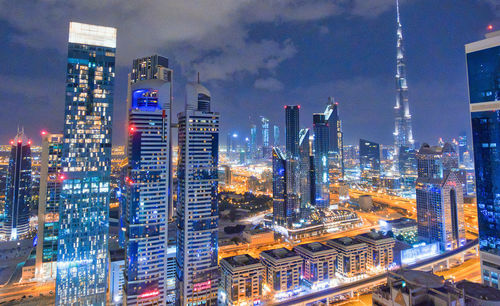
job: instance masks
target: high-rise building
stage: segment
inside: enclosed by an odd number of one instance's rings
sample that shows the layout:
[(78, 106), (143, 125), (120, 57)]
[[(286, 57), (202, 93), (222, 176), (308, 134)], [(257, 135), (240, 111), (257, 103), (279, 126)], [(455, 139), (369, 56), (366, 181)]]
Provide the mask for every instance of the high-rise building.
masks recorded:
[(2, 229), (2, 236), (7, 240), (16, 240), (26, 237), (29, 231), (29, 221), (32, 205), (32, 196), (31, 192), (32, 186), (32, 165), (31, 142), (24, 133), (24, 129), (18, 130), (16, 137), (10, 141), (11, 151), (9, 160), (6, 184), (6, 188), (4, 214), (4, 223)]
[(286, 149), (286, 156), (289, 158), (293, 158), (298, 159), (299, 155), (299, 136), (300, 124), (299, 117), (300, 105), (285, 105), (285, 121), (286, 129), (285, 127)]
[(314, 151), (315, 189), (314, 205), (319, 208), (328, 208), (330, 203), (329, 182), (329, 164), (328, 160), (329, 140), (329, 127), (324, 113), (315, 113), (313, 116), (314, 144)]
[(265, 268), (264, 271), (264, 281), (272, 293), (284, 292), (296, 289), (299, 287), (300, 276), (303, 263), (303, 259), (296, 253), (285, 248), (278, 248), (280, 249), (275, 249), (264, 251), (260, 253), (260, 259)]
[(177, 226), (177, 279), (178, 285), (177, 298), (179, 305), (217, 305), (218, 277), (218, 203), (217, 199), (218, 179), (219, 114), (212, 111), (210, 106), (211, 96), (209, 91), (200, 83), (187, 85), (185, 111), (178, 115), (179, 128), (178, 135), (179, 152), (178, 157), (178, 187)]
[(271, 152), (272, 150), (270, 146), (270, 138), (269, 123), (269, 119), (266, 118), (261, 116), (261, 122), (262, 142), (262, 157), (264, 158), (268, 158), (271, 156)]
[(339, 103), (334, 101), (334, 97), (329, 97), (327, 105), (325, 112), (325, 117), (328, 123), (329, 131), (329, 151), (330, 175), (330, 182), (332, 183), (342, 178), (344, 173), (343, 138), (342, 126), (338, 111)]
[(362, 241), (355, 238), (345, 237), (327, 240), (327, 245), (332, 247), (337, 251), (336, 268), (335, 266), (336, 275), (345, 278), (350, 278), (362, 275), (366, 272), (366, 268), (368, 252), (368, 245)]
[(459, 137), (458, 140), (458, 144), (459, 164), (461, 165), (465, 165), (465, 161), (464, 157), (466, 152), (468, 151), (467, 137), (466, 132), (462, 132)]
[(275, 225), (287, 227), (291, 227), (293, 223), (298, 217), (300, 208), (300, 199), (297, 188), (299, 184), (297, 172), (298, 170), (298, 161), (294, 159), (287, 159), (278, 147), (274, 147), (273, 150), (273, 221)]
[(380, 175), (380, 147), (378, 143), (373, 142), (363, 139), (359, 139), (359, 157), (360, 171), (363, 178)]
[(59, 220), (59, 204), (62, 185), (62, 178), (60, 177), (63, 136), (62, 134), (52, 134), (42, 130), (42, 144), (40, 176), (39, 204), (38, 209), (38, 225), (36, 255), (36, 279), (56, 279), (57, 251)]
[(166, 278), (169, 207), (171, 200), (171, 141), (172, 71), (168, 67), (168, 59), (157, 55), (134, 60), (129, 82), (127, 106), (128, 116), (128, 144), (127, 148), (128, 162), (126, 181), (125, 228), (125, 266), (124, 303), (128, 305), (157, 305), (166, 303), (166, 295), (165, 284)]
[(482, 279), (484, 284), (498, 288), (498, 277), (500, 270), (500, 219), (495, 217), (500, 209), (500, 151), (496, 148), (500, 148), (500, 108), (499, 104), (500, 98), (500, 90), (498, 86), (498, 76), (500, 72), (500, 31), (487, 34), (486, 39), (471, 43), (465, 46), (468, 74), (469, 96), (471, 115), (473, 146), (475, 169), (480, 252)]
[(250, 127), (250, 133), (249, 142), (250, 150), (249, 155), (250, 153), (250, 159), (255, 159), (257, 156), (257, 126), (254, 124), (253, 123)]
[(307, 286), (311, 287), (316, 284), (321, 283), (326, 284), (335, 278), (335, 272), (336, 250), (330, 246), (317, 242), (310, 242), (312, 243), (302, 244), (292, 249), (303, 258), (303, 267), (301, 273), (302, 279)]
[(59, 209), (59, 230), (56, 289), (56, 305), (80, 304), (105, 305), (108, 280), (108, 244), (112, 121), (113, 109), (113, 92), (115, 73), (116, 29), (107, 27), (71, 22), (69, 32), (63, 150), (62, 157), (62, 174), (64, 178)]
[(408, 89), (406, 73), (406, 65), (405, 52), (403, 42), (402, 25), (400, 21), (399, 6), (399, 0), (396, 0), (397, 14), (397, 49), (396, 82), (396, 104), (394, 108), (395, 114), (395, 120), (394, 143), (397, 151), (399, 152), (399, 147), (406, 147), (413, 148), (414, 141), (412, 131), (411, 117), (408, 98)]
[(280, 131), (278, 126), (276, 125), (274, 125), (273, 128), (273, 146), (275, 146), (276, 147), (280, 145)]
[(417, 154), (418, 168), (418, 177), (416, 187), (417, 219), (418, 227), (418, 236), (422, 239), (429, 243), (438, 242), (443, 250), (450, 250), (464, 245), (466, 241), (465, 236), (465, 232), (462, 185), (457, 175), (458, 156), (452, 147), (449, 143), (445, 143), (444, 147), (431, 147), (427, 144), (423, 144)]
[(307, 216), (308, 214), (307, 210), (311, 204), (311, 195), (315, 193), (312, 192), (313, 189), (314, 177), (311, 177), (311, 171), (312, 167), (311, 162), (311, 151), (309, 139), (310, 135), (310, 130), (307, 128), (300, 130), (299, 135), (299, 171), (300, 201), (300, 217), (303, 218)]

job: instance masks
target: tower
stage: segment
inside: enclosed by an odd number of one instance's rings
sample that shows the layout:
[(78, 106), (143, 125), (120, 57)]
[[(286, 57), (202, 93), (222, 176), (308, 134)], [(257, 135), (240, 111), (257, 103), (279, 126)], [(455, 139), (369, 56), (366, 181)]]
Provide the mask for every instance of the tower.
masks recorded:
[(314, 144), (314, 162), (315, 180), (314, 185), (315, 191), (314, 204), (319, 208), (328, 208), (330, 204), (329, 182), (329, 164), (328, 160), (329, 138), (329, 132), (328, 121), (327, 121), (324, 113), (315, 113), (313, 116)]
[(166, 272), (167, 264), (168, 223), (172, 213), (170, 206), (171, 202), (171, 134), (172, 72), (168, 67), (168, 59), (157, 55), (135, 59), (130, 77), (127, 103), (128, 109), (128, 142), (127, 147), (128, 163), (126, 180), (125, 229), (125, 269), (124, 300), (127, 305), (152, 305), (165, 304), (167, 300)]
[(286, 127), (285, 131), (286, 145), (286, 154), (287, 158), (291, 158), (298, 159), (299, 155), (299, 132), (300, 128), (299, 123), (300, 122), (299, 118), (300, 105), (285, 105), (285, 121)]
[(198, 83), (187, 85), (186, 102), (184, 112), (178, 114), (179, 129), (178, 134), (178, 189), (177, 224), (177, 300), (180, 305), (192, 305), (196, 304), (217, 305), (218, 279), (218, 203), (217, 199), (218, 179), (219, 117), (219, 113), (211, 111), (211, 95), (207, 88)]
[(397, 16), (397, 41), (396, 74), (395, 78), (396, 84), (396, 104), (394, 108), (395, 114), (395, 121), (394, 142), (397, 152), (399, 152), (399, 148), (404, 147), (413, 148), (414, 141), (412, 132), (411, 117), (408, 98), (408, 89), (406, 71), (406, 65), (405, 52), (403, 42), (402, 25), (400, 21), (399, 6), (399, 0), (396, 0)]
[(343, 136), (341, 120), (340, 120), (338, 108), (339, 108), (339, 103), (335, 101), (333, 97), (329, 97), (327, 105), (325, 112), (325, 117), (328, 123), (329, 131), (329, 146), (328, 151), (329, 159), (330, 183), (336, 182), (341, 178), (343, 178), (344, 172), (343, 140)]
[(59, 231), (56, 288), (56, 305), (105, 305), (108, 280), (108, 250), (111, 144), (113, 105), (113, 93), (115, 73), (116, 29), (108, 27), (71, 22), (69, 32), (63, 149), (62, 156), (62, 171), (63, 183), (59, 211)]

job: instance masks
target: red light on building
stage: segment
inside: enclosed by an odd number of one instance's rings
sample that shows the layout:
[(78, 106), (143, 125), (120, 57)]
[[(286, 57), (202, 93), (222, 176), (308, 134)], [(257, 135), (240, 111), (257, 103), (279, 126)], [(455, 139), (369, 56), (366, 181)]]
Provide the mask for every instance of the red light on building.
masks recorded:
[(28, 140), (28, 145), (31, 145), (32, 142), (30, 141), (32, 140)]
[(491, 24), (487, 26), (487, 30), (489, 31), (493, 30), (493, 24), (492, 26)]
[(18, 139), (17, 143), (18, 142), (20, 144), (23, 142), (22, 139)]
[(62, 174), (60, 176), (59, 174), (59, 179), (62, 181), (66, 179), (66, 176)]
[(159, 291), (157, 290), (152, 290), (154, 291), (147, 292), (140, 295), (138, 296), (141, 298), (146, 298), (155, 296), (159, 295)]
[(194, 292), (199, 291), (206, 290), (211, 288), (211, 281), (210, 280), (200, 283), (198, 283), (194, 284), (193, 289)]
[(42, 137), (43, 136), (47, 135), (47, 131), (43, 130), (41, 132)]
[(300, 105), (297, 106), (299, 110), (301, 107)]
[(14, 145), (14, 140), (11, 140), (10, 143), (12, 145)]

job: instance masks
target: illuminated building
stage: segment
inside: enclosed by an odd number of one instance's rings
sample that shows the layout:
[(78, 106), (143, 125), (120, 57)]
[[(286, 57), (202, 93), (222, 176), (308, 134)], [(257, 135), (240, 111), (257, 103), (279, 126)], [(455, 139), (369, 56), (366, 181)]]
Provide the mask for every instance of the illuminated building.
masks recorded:
[(464, 245), (466, 241), (465, 233), (462, 184), (457, 175), (456, 167), (458, 164), (458, 156), (449, 143), (445, 143), (444, 147), (431, 147), (427, 144), (423, 144), (417, 154), (418, 166), (418, 177), (416, 187), (416, 196), (418, 232), (418, 236), (427, 242), (440, 242), (442, 250), (450, 250)]
[(296, 253), (285, 248), (281, 248), (277, 249), (269, 250), (261, 252), (260, 257), (261, 262), (264, 266), (264, 281), (273, 293), (283, 292), (296, 289), (299, 287), (299, 283), (302, 264), (302, 258)]
[(298, 105), (285, 105), (285, 121), (286, 129), (285, 127), (286, 149), (286, 154), (287, 158), (291, 158), (298, 159), (299, 157), (299, 138), (300, 122), (299, 118), (300, 106)]
[(297, 218), (300, 207), (298, 189), (298, 182), (296, 173), (298, 165), (297, 160), (291, 159), (287, 160), (285, 156), (277, 146), (273, 150), (273, 221), (275, 225), (286, 227), (291, 227), (293, 223)]
[(36, 277), (39, 279), (55, 279), (56, 275), (58, 233), (59, 225), (59, 205), (62, 182), (60, 175), (63, 138), (63, 134), (52, 134), (42, 131), (42, 153), (41, 158), (40, 181), (38, 216), (38, 225), (36, 255)]
[(417, 176), (417, 167), (416, 150), (409, 147), (404, 146), (399, 148), (398, 163), (399, 173), (401, 177), (402, 183), (406, 190), (412, 192), (415, 187), (415, 183)]
[(465, 161), (464, 156), (465, 158), (465, 153), (468, 151), (467, 136), (465, 131), (461, 133), (458, 139), (458, 149), (459, 161), (459, 165), (465, 165)]
[(484, 284), (498, 288), (498, 277), (500, 270), (500, 219), (496, 217), (500, 208), (500, 153), (498, 149), (500, 145), (500, 108), (499, 104), (500, 98), (500, 90), (498, 86), (498, 76), (500, 72), (500, 31), (487, 34), (486, 39), (471, 43), (465, 46), (466, 53), (472, 129), (473, 147), (475, 167), (476, 189), (478, 220), (480, 253), (482, 280)]
[(416, 220), (402, 217), (397, 219), (389, 220), (379, 220), (380, 229), (387, 234), (390, 230), (394, 235), (395, 237), (399, 235), (416, 235), (417, 231), (417, 225)]
[(166, 302), (165, 281), (167, 252), (169, 208), (171, 201), (171, 169), (170, 162), (171, 134), (172, 70), (168, 69), (168, 59), (157, 55), (134, 60), (128, 89), (129, 95), (127, 102), (128, 108), (128, 164), (126, 180), (125, 229), (125, 240), (126, 258), (124, 294), (124, 303), (130, 305), (139, 304), (143, 305), (162, 304)]
[(69, 32), (63, 149), (62, 158), (62, 174), (64, 178), (61, 195), (59, 214), (59, 232), (56, 289), (56, 305), (81, 304), (104, 305), (106, 301), (106, 291), (108, 283), (108, 248), (110, 179), (111, 161), (111, 145), (113, 105), (113, 92), (115, 73), (116, 29), (112, 28), (71, 22)]
[(395, 239), (379, 232), (375, 232), (371, 231), (371, 232), (366, 233), (356, 236), (356, 239), (366, 243), (368, 247), (368, 251), (367, 258), (366, 262), (368, 267), (375, 268), (379, 268), (386, 269), (393, 263), (394, 259), (393, 253), (395, 244)]
[(309, 141), (310, 131), (307, 127), (306, 129), (301, 129), (299, 133), (299, 175), (300, 197), (300, 217), (305, 218), (309, 215), (308, 210), (311, 204), (311, 200), (312, 196), (315, 196), (314, 189), (314, 175), (312, 162), (310, 142)]
[(277, 147), (278, 146), (280, 145), (280, 131), (278, 126), (274, 125), (273, 128), (273, 146)]
[(315, 191), (315, 196), (313, 199), (314, 205), (318, 208), (328, 208), (330, 204), (329, 179), (329, 164), (328, 160), (329, 140), (329, 129), (325, 114), (321, 113), (313, 114), (314, 145), (314, 163), (315, 179), (314, 183)]
[(408, 98), (408, 89), (406, 73), (406, 65), (405, 52), (403, 42), (402, 26), (400, 21), (399, 8), (399, 2), (397, 1), (397, 54), (396, 77), (396, 104), (394, 108), (395, 114), (394, 144), (398, 153), (400, 147), (404, 147), (413, 148), (414, 141), (412, 131), (411, 117)]
[(270, 140), (269, 121), (270, 120), (266, 118), (261, 116), (261, 121), (262, 141), (262, 151), (263, 155), (262, 157), (266, 159), (270, 158), (271, 154)]
[(361, 174), (362, 178), (370, 178), (374, 176), (380, 176), (380, 147), (378, 143), (377, 143), (362, 139), (359, 139), (359, 162)]
[(246, 254), (221, 259), (220, 264), (221, 276), (220, 285), (219, 283), (222, 295), (222, 305), (252, 305), (260, 303), (262, 296), (262, 290), (264, 267), (259, 260), (252, 257)]
[(313, 243), (303, 244), (294, 248), (294, 251), (302, 257), (303, 261), (303, 265), (301, 270), (303, 279), (307, 286), (311, 287), (315, 284), (335, 279), (335, 270), (336, 250), (329, 246), (316, 242), (311, 242)]
[(31, 143), (24, 133), (24, 129), (18, 130), (16, 137), (10, 142), (11, 148), (7, 174), (4, 214), (4, 221), (2, 229), (2, 235), (7, 240), (18, 240), (26, 237), (29, 231), (29, 221), (32, 204), (32, 197), (31, 193), (32, 183), (32, 166)]
[(207, 305), (217, 305), (218, 279), (218, 203), (217, 199), (218, 179), (219, 114), (210, 110), (211, 94), (205, 87), (198, 83), (187, 85), (185, 111), (178, 115), (179, 128), (178, 135), (179, 152), (178, 157), (178, 169), (177, 240), (177, 300), (180, 305), (195, 305), (199, 303)]
[(337, 251), (336, 267), (336, 275), (347, 278), (355, 277), (364, 274), (366, 271), (366, 267), (368, 251), (368, 247), (367, 244), (357, 239), (348, 237), (343, 237), (335, 239), (329, 240), (326, 243)]
[(329, 97), (327, 105), (325, 112), (325, 119), (327, 120), (329, 129), (329, 147), (328, 151), (329, 159), (330, 183), (337, 181), (341, 178), (343, 178), (344, 169), (343, 142), (343, 137), (342, 126), (338, 111), (339, 103), (334, 101), (334, 97)]
[(250, 136), (249, 140), (250, 152), (250, 159), (255, 159), (257, 156), (257, 126), (254, 124), (252, 124), (250, 128)]
[(124, 249), (120, 249), (114, 250), (110, 250), (110, 268), (109, 275), (110, 273), (109, 287), (110, 301), (112, 305), (123, 305), (123, 295), (125, 280), (124, 274), (125, 266), (125, 255)]

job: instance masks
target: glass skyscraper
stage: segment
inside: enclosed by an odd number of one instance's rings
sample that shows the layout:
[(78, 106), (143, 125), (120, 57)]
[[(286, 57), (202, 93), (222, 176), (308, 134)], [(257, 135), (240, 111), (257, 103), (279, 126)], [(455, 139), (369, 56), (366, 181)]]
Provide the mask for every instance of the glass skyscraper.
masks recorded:
[(177, 302), (181, 305), (217, 305), (218, 283), (219, 278), (218, 261), (218, 202), (217, 198), (218, 184), (219, 113), (211, 111), (211, 94), (201, 83), (187, 85), (185, 111), (178, 114), (178, 145), (179, 149), (178, 160), (177, 241)]
[(380, 145), (377, 143), (369, 141), (364, 139), (359, 139), (359, 154), (360, 168), (361, 176), (364, 178), (380, 175)]
[(292, 158), (288, 160), (279, 148), (275, 147), (273, 150), (273, 221), (275, 225), (291, 228), (293, 224), (297, 219), (300, 207), (299, 186), (299, 177), (297, 174), (299, 164), (297, 160)]
[(285, 122), (286, 126), (285, 130), (286, 146), (286, 156), (289, 158), (299, 159), (299, 141), (300, 121), (299, 117), (300, 105), (285, 105)]
[(311, 162), (311, 148), (309, 139), (310, 135), (310, 129), (306, 128), (300, 130), (299, 135), (299, 174), (300, 196), (300, 217), (303, 218), (309, 216), (308, 210), (311, 203), (311, 196), (314, 195), (313, 189), (313, 185), (314, 179), (311, 175), (311, 171), (312, 167)]
[(261, 122), (262, 142), (262, 157), (268, 159), (266, 158), (270, 158), (272, 149), (271, 150), (270, 141), (269, 120), (268, 118), (262, 117), (261, 118)]
[(125, 269), (124, 300), (127, 305), (163, 305), (169, 302), (166, 291), (168, 228), (169, 211), (171, 200), (171, 134), (172, 70), (168, 69), (168, 59), (157, 55), (134, 60), (129, 84), (128, 111), (128, 165), (126, 181), (125, 234)]
[(71, 22), (69, 31), (63, 149), (62, 156), (62, 175), (63, 183), (59, 211), (59, 231), (56, 288), (56, 305), (105, 305), (108, 280), (108, 242), (112, 122), (113, 110), (113, 91), (115, 75), (116, 30), (114, 28)]
[(42, 146), (40, 176), (39, 206), (38, 209), (38, 227), (36, 253), (36, 277), (39, 279), (55, 279), (56, 275), (57, 253), (59, 222), (59, 207), (60, 195), (62, 187), (62, 180), (60, 176), (63, 139), (63, 134), (52, 134), (42, 131)]
[(486, 39), (471, 43), (465, 46), (467, 65), (472, 131), (473, 148), (475, 165), (477, 206), (478, 218), (480, 253), (482, 280), (484, 284), (498, 288), (498, 280), (500, 272), (500, 219), (499, 215), (500, 207), (500, 84), (500, 32), (487, 33)]
[(325, 117), (328, 123), (329, 129), (329, 147), (328, 151), (329, 153), (330, 175), (330, 179), (331, 183), (338, 180), (343, 177), (344, 171), (343, 140), (343, 136), (341, 120), (340, 121), (338, 107), (339, 109), (339, 103), (334, 101), (334, 97), (329, 97), (327, 105), (325, 112)]
[(314, 162), (315, 180), (314, 184), (315, 188), (315, 192), (314, 205), (319, 208), (328, 208), (330, 204), (329, 183), (329, 164), (328, 160), (329, 140), (329, 132), (328, 121), (327, 121), (324, 113), (315, 113), (313, 116), (314, 144)]
[(31, 141), (25, 135), (23, 130), (18, 130), (16, 137), (10, 142), (11, 152), (9, 160), (6, 187), (4, 214), (4, 223), (2, 229), (2, 236), (8, 240), (17, 240), (26, 237), (29, 231), (29, 219), (32, 206), (32, 197), (31, 193), (32, 183)]

